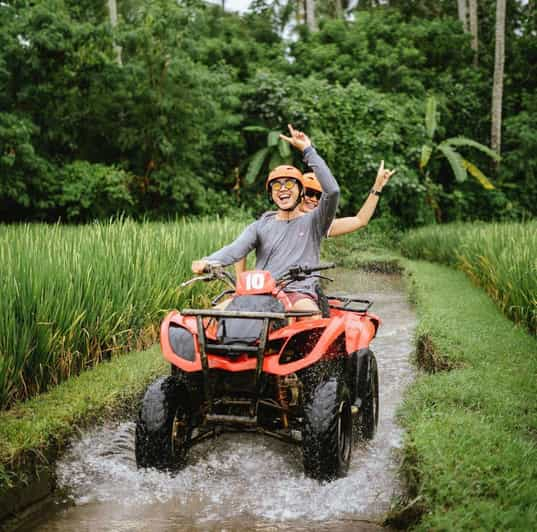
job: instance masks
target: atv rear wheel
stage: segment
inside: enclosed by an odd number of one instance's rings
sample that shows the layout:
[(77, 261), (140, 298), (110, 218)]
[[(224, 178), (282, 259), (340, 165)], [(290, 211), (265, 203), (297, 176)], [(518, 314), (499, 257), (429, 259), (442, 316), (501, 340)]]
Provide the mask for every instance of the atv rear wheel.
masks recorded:
[(373, 438), (377, 429), (379, 413), (379, 394), (378, 371), (375, 355), (371, 355), (368, 360), (365, 368), (363, 368), (363, 375), (360, 376), (360, 395), (361, 399), (360, 412), (357, 418), (356, 428), (360, 438), (368, 440)]
[(304, 424), (302, 432), (303, 462), (306, 475), (319, 480), (331, 480), (345, 476), (349, 468), (352, 450), (352, 421), (350, 393), (348, 388), (342, 379), (332, 376), (319, 384), (313, 389), (307, 402), (304, 406)]
[(160, 469), (174, 469), (184, 465), (192, 431), (191, 420), (191, 411), (188, 390), (185, 383), (180, 376), (169, 376), (160, 378), (150, 385), (145, 394), (136, 424), (135, 443), (136, 462), (139, 467), (154, 467)]

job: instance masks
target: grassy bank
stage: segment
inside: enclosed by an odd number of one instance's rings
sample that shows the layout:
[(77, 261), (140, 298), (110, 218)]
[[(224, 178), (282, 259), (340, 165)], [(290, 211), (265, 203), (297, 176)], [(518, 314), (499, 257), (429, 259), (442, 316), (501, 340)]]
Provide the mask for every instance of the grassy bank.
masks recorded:
[(322, 251), (322, 260), (335, 262), (339, 267), (354, 268), (383, 272), (402, 271), (399, 262), (400, 254), (392, 251), (398, 247), (402, 234), (389, 217), (373, 219), (368, 226), (350, 234), (327, 239), (323, 242)]
[(408, 431), (405, 446), (404, 472), (408, 480), (410, 508), (424, 513), (417, 529), (428, 530), (532, 530), (537, 516), (537, 408), (537, 340), (503, 316), (485, 292), (475, 287), (463, 273), (443, 266), (420, 262), (406, 262), (405, 266), (410, 275), (412, 293), (417, 304), (419, 323), (417, 334), (418, 362), (429, 374), (421, 376), (408, 392), (403, 411), (403, 421)]
[(430, 226), (408, 232), (402, 240), (401, 247), (404, 254), (412, 259), (423, 259), (451, 265), (465, 272), (475, 283), (484, 288), (506, 315), (518, 323), (523, 323), (533, 334), (537, 334), (537, 220), (528, 223), (474, 224), (454, 224), (438, 226)]
[(106, 359), (113, 353), (142, 348), (154, 340), (156, 329), (166, 309), (183, 306), (189, 298), (202, 292), (199, 284), (188, 290), (178, 290), (179, 283), (190, 276), (190, 262), (232, 240), (246, 224), (218, 219), (162, 223), (135, 223), (128, 220), (82, 226), (69, 226), (36, 224), (0, 226), (0, 285), (2, 289), (2, 303), (0, 307), (0, 408), (40, 392), (50, 386)]
[(101, 421), (117, 415), (127, 409), (131, 411), (137, 404), (137, 397), (145, 390), (146, 386), (155, 376), (168, 371), (168, 366), (160, 354), (159, 348), (156, 346), (148, 351), (132, 353), (116, 357), (111, 360), (66, 381), (38, 397), (19, 404), (8, 411), (0, 412), (0, 501), (10, 487), (32, 479), (36, 471), (49, 465), (68, 440), (82, 428), (97, 420)]

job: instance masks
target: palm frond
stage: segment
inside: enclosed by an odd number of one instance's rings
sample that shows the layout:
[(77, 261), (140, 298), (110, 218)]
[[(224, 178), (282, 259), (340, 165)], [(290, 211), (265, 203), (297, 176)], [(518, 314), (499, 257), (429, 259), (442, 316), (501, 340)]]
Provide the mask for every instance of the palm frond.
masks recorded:
[(426, 104), (426, 117), (425, 115), (426, 132), (430, 139), (433, 139), (436, 130), (437, 124), (436, 116), (437, 112), (437, 102), (435, 96), (428, 96)]
[(288, 142), (284, 140), (280, 139), (279, 138), (278, 149), (278, 150), (282, 159), (284, 159), (286, 163), (290, 163), (292, 159), (292, 154), (290, 146)]
[(500, 161), (501, 157), (494, 151), (488, 147), (476, 141), (469, 139), (465, 137), (460, 136), (458, 137), (453, 137), (445, 140), (444, 142), (452, 146), (466, 146), (475, 148), (483, 152), (496, 161)]
[(479, 168), (472, 163), (464, 159), (462, 161), (464, 166), (469, 173), (482, 185), (484, 189), (489, 190), (493, 190), (496, 188), (491, 181), (483, 174)]
[(252, 132), (262, 133), (266, 133), (270, 130), (268, 128), (263, 126), (251, 125), (252, 126), (248, 126), (242, 127), (243, 131)]
[(271, 147), (275, 147), (278, 143), (280, 139), (279, 140), (279, 135), (280, 135), (279, 131), (273, 130), (268, 133), (267, 140), (267, 146)]
[(432, 146), (425, 144), (422, 147), (420, 161), (419, 166), (420, 170), (421, 170), (426, 167), (430, 159), (431, 154), (433, 150)]
[(269, 152), (270, 148), (266, 147), (257, 151), (251, 158), (245, 178), (245, 182), (248, 184), (252, 184), (255, 180), (258, 175)]
[(274, 151), (271, 156), (269, 162), (269, 169), (270, 171), (274, 169), (276, 167), (285, 163), (285, 162), (280, 155), (279, 151)]
[(454, 173), (457, 182), (464, 182), (467, 178), (467, 173), (461, 155), (445, 142), (443, 142), (436, 147), (445, 156), (449, 163)]

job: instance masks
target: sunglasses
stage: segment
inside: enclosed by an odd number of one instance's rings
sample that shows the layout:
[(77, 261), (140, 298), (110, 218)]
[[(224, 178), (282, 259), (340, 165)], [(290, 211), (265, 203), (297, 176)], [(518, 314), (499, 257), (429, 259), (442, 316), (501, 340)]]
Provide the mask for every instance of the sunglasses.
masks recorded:
[(316, 191), (312, 189), (306, 189), (305, 191), (305, 195), (311, 198), (315, 198), (318, 200), (320, 200), (322, 193), (318, 191)]
[(294, 179), (287, 179), (283, 180), (276, 180), (271, 183), (271, 189), (275, 191), (279, 191), (282, 189), (291, 190), (297, 183), (298, 182)]

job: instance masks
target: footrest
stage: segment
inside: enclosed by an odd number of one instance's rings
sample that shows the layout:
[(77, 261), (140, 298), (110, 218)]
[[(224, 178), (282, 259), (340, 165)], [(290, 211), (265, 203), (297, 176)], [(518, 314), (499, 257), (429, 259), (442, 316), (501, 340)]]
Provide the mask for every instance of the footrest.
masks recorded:
[(207, 414), (205, 419), (207, 423), (211, 424), (222, 425), (227, 425), (246, 426), (253, 427), (257, 426), (257, 416), (241, 416), (233, 415), (211, 414)]
[(362, 401), (360, 398), (356, 398), (355, 404), (351, 405), (351, 414), (353, 417), (359, 414), (361, 406), (362, 406)]

